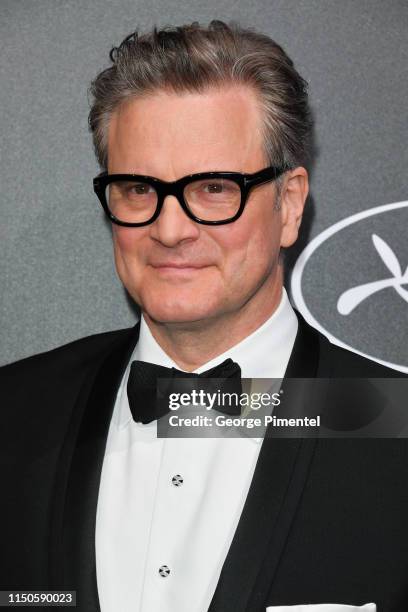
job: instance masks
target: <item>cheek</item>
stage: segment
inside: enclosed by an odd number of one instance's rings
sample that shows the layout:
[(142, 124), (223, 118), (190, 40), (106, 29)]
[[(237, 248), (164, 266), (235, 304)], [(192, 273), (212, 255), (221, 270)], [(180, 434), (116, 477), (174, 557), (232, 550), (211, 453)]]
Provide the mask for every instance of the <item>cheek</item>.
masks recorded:
[(260, 201), (260, 205), (257, 209), (258, 215), (249, 223), (250, 229), (250, 236), (248, 246), (248, 254), (252, 262), (259, 268), (270, 269), (275, 265), (279, 255), (282, 229), (281, 213), (274, 208), (271, 201)]
[(116, 258), (124, 261), (127, 259), (133, 259), (131, 260), (139, 259), (143, 253), (142, 243), (146, 233), (143, 228), (130, 228), (118, 226), (114, 226), (113, 231), (113, 244)]
[(113, 226), (113, 241), (115, 252), (120, 253), (123, 255), (130, 254), (134, 251), (135, 237), (136, 239), (134, 229), (118, 226)]
[(129, 228), (118, 226), (113, 227), (113, 244), (115, 263), (118, 274), (123, 283), (127, 286), (139, 276), (141, 266), (143, 259), (143, 250), (142, 246), (144, 233), (143, 228)]
[[(280, 246), (280, 229), (279, 220), (276, 216), (273, 223), (270, 219), (258, 218), (238, 225), (228, 232), (220, 234), (217, 242), (222, 245), (222, 249), (224, 256), (224, 265), (226, 273), (234, 278), (236, 282), (244, 283), (252, 278), (256, 283), (256, 277), (267, 273), (275, 264), (279, 254)], [(229, 226), (225, 226), (224, 231)]]

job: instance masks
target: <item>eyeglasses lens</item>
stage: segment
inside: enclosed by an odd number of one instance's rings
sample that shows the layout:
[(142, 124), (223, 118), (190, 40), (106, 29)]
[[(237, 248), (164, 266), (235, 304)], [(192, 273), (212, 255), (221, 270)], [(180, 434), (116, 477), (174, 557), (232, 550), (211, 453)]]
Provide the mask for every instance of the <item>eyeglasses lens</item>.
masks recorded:
[(184, 197), (192, 213), (200, 219), (207, 221), (217, 221), (226, 220), (235, 216), (239, 209), (241, 200), (241, 191), (239, 185), (233, 181), (226, 179), (214, 179), (210, 179), (198, 180), (188, 184), (184, 190)]
[(110, 212), (119, 220), (128, 223), (141, 223), (147, 221), (153, 216), (156, 209), (158, 197), (156, 191), (152, 185), (138, 181), (130, 181), (116, 181), (108, 184), (106, 190), (106, 198)]

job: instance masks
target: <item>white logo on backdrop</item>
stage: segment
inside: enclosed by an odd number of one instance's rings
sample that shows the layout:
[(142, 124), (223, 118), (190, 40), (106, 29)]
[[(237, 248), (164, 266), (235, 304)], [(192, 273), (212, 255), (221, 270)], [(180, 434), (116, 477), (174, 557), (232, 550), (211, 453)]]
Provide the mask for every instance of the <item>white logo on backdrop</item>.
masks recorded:
[(345, 315), (349, 314), (364, 300), (379, 291), (392, 286), (398, 294), (408, 303), (408, 291), (401, 286), (408, 283), (408, 265), (404, 273), (402, 273), (402, 268), (395, 254), (391, 248), (382, 238), (373, 233), (371, 237), (378, 254), (392, 275), (390, 278), (384, 279), (363, 284), (350, 288), (341, 294), (337, 304), (337, 308), (340, 314)]
[[(408, 366), (392, 363), (360, 351), (338, 339), (318, 322), (310, 311), (305, 301), (302, 290), (302, 277), (306, 264), (314, 252), (331, 237), (347, 227), (369, 217), (386, 213), (395, 210), (408, 207), (408, 200), (376, 207), (360, 212), (338, 222), (325, 230), (313, 239), (302, 252), (298, 258), (292, 273), (291, 282), (291, 293), (295, 306), (312, 326), (318, 329), (334, 343), (387, 366), (408, 373)], [(380, 236), (373, 234), (372, 239), (375, 249), (390, 272), (390, 277), (352, 287), (341, 294), (337, 303), (336, 314), (348, 315), (363, 301), (382, 289), (393, 288), (404, 301), (408, 303), (408, 291), (402, 287), (408, 283), (408, 268), (403, 272), (400, 262), (392, 249)]]

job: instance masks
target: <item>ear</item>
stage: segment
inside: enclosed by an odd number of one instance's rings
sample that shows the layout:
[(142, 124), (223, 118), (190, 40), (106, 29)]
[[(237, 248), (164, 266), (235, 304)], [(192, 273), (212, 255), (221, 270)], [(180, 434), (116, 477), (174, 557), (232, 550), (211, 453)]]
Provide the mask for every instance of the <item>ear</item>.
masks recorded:
[(281, 217), (282, 221), (281, 242), (281, 247), (289, 247), (296, 241), (302, 218), (304, 208), (309, 189), (308, 175), (307, 170), (300, 166), (286, 173), (282, 187), (281, 196)]

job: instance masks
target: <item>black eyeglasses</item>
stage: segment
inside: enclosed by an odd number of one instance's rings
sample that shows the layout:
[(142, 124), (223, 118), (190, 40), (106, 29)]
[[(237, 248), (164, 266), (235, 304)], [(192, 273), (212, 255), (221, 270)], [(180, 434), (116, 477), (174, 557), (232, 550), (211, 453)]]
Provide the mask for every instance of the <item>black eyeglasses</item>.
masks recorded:
[(105, 172), (93, 179), (94, 190), (100, 201), (106, 214), (113, 223), (123, 226), (136, 227), (148, 225), (157, 219), (160, 213), (166, 196), (171, 195), (176, 197), (188, 217), (198, 223), (208, 225), (219, 225), (233, 222), (240, 217), (244, 209), (250, 190), (256, 186), (275, 180), (290, 168), (286, 166), (279, 167), (271, 166), (252, 174), (246, 174), (234, 172), (206, 172), (189, 175), (172, 182), (166, 182), (154, 177), (132, 174), (109, 174)]

